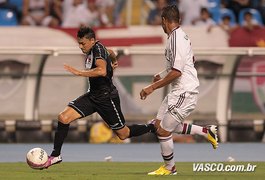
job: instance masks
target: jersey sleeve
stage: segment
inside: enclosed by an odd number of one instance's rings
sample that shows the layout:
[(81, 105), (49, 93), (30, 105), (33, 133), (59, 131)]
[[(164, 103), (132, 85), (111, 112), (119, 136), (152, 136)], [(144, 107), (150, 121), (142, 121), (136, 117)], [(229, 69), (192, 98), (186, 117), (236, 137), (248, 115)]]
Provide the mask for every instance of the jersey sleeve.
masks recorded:
[(182, 51), (181, 46), (175, 41), (177, 41), (175, 37), (173, 35), (173, 38), (171, 38), (170, 45), (170, 47), (172, 55), (172, 68), (181, 72), (183, 71), (184, 67), (184, 61), (182, 55)]
[(94, 52), (93, 51), (94, 55), (94, 58), (97, 59), (101, 59), (106, 60), (107, 57), (106, 56), (107, 52), (106, 54), (106, 49), (100, 44), (96, 43), (95, 46), (94, 50), (93, 48)]

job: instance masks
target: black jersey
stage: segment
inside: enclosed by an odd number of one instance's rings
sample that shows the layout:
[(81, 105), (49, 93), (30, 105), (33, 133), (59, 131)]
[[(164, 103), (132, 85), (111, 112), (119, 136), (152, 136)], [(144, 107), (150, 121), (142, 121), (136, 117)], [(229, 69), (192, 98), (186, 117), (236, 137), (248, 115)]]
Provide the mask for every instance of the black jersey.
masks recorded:
[(91, 94), (98, 97), (101, 96), (105, 96), (108, 94), (116, 95), (117, 93), (116, 87), (114, 86), (112, 81), (113, 73), (113, 69), (111, 65), (111, 60), (107, 50), (98, 40), (87, 55), (85, 63), (85, 68), (87, 69), (91, 69), (96, 68), (96, 60), (98, 59), (102, 59), (106, 61), (106, 65), (107, 75), (104, 77), (89, 77), (88, 80), (89, 85), (88, 90)]

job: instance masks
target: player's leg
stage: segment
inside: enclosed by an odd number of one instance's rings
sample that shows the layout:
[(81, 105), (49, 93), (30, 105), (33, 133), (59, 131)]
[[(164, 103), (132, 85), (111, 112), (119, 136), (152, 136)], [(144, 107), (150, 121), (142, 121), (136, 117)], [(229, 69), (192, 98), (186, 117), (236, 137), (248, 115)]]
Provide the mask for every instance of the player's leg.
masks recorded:
[(132, 137), (142, 135), (148, 132), (153, 132), (155, 131), (154, 126), (153, 124), (136, 124), (128, 126), (126, 126), (125, 121), (125, 119), (121, 110), (119, 97), (117, 95), (117, 97), (110, 99), (106, 99), (103, 101), (97, 103), (98, 107), (97, 106), (97, 111), (104, 120), (109, 126), (117, 135), (121, 140)]
[(61, 153), (61, 149), (64, 141), (67, 135), (69, 130), (69, 126), (71, 122), (81, 117), (81, 115), (72, 108), (71, 107), (67, 107), (59, 114), (58, 119), (58, 125), (55, 134), (54, 141), (54, 145), (53, 150), (46, 163), (44, 167), (45, 168), (47, 168), (55, 164), (57, 164), (61, 162), (62, 160)]
[(45, 166), (45, 168), (47, 168), (52, 165), (58, 163), (62, 161), (61, 155), (61, 149), (64, 141), (67, 135), (69, 130), (69, 126), (71, 122), (78, 119), (82, 117), (88, 116), (94, 112), (93, 106), (89, 98), (88, 92), (73, 101), (71, 101), (65, 109), (59, 114), (58, 119), (58, 124), (54, 139), (54, 148)]
[[(167, 120), (168, 108), (168, 96), (166, 96), (159, 109), (157, 114), (157, 118), (154, 120), (155, 124), (156, 132), (160, 145), (161, 150), (161, 154), (165, 164), (158, 169), (152, 172), (148, 173), (148, 175), (172, 175), (177, 174), (175, 166), (174, 155), (174, 147), (171, 130), (167, 130), (163, 128), (165, 127), (161, 127), (161, 121), (160, 119), (169, 123)], [(172, 126), (172, 124), (168, 124), (167, 126)], [(172, 121), (175, 122), (177, 121)]]
[(182, 123), (183, 119), (189, 115), (195, 108), (197, 100), (197, 94), (192, 94), (186, 93), (186, 97), (181, 106), (175, 106), (175, 108), (171, 108), (169, 112), (170, 112), (172, 116), (176, 119), (180, 119), (182, 121), (181, 122), (176, 128), (174, 131), (176, 133), (180, 134), (199, 135), (205, 137), (212, 145), (215, 150), (218, 146), (218, 144), (217, 139), (218, 141), (217, 134), (217, 128), (215, 125), (211, 125), (207, 127), (204, 127), (192, 124), (186, 123)]
[(81, 116), (76, 110), (71, 107), (68, 106), (59, 114), (58, 119), (58, 124), (57, 129), (55, 133), (54, 142), (54, 148), (51, 154), (51, 156), (53, 156), (55, 157), (60, 155), (61, 153), (61, 149), (64, 141), (67, 135), (69, 130), (69, 126), (71, 122), (75, 120), (80, 118)]

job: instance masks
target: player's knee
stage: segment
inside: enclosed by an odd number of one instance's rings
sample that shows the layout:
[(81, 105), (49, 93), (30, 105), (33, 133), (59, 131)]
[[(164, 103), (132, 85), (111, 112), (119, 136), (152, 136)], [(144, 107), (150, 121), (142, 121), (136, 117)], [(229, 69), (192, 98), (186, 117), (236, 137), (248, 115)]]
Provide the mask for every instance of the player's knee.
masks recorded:
[(171, 133), (163, 129), (160, 124), (161, 122), (161, 120), (156, 119), (154, 125), (156, 129), (156, 133), (158, 136), (165, 137), (169, 136)]
[(65, 124), (69, 124), (70, 121), (68, 116), (63, 113), (61, 113), (58, 115), (58, 119), (61, 123)]
[(157, 131), (156, 134), (159, 136), (163, 137), (167, 137), (171, 135), (171, 132), (169, 132), (160, 127)]

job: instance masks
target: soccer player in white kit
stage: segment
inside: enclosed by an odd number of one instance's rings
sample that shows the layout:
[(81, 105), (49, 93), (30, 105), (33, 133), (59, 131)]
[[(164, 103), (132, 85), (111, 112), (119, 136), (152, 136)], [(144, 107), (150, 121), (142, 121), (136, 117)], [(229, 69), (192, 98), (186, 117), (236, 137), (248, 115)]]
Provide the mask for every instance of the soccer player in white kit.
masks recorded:
[(156, 133), (160, 143), (162, 156), (165, 164), (155, 171), (148, 173), (148, 175), (173, 175), (177, 174), (175, 166), (172, 133), (185, 134), (196, 134), (204, 136), (212, 145), (215, 150), (218, 146), (217, 137), (217, 127), (214, 125), (203, 127), (191, 124), (184, 123), (183, 121), (196, 107), (199, 83), (197, 76), (197, 72), (194, 66), (195, 59), (193, 53), (190, 40), (183, 30), (181, 29), (180, 24), (179, 11), (177, 5), (172, 5), (164, 8), (161, 15), (162, 21), (162, 27), (164, 31), (168, 36), (165, 52), (166, 64), (166, 69), (163, 71), (155, 75), (152, 83), (140, 91), (140, 96), (143, 100), (156, 89), (163, 87), (171, 83), (171, 90), (163, 101), (158, 111), (156, 119), (151, 122), (155, 124), (156, 129)]

